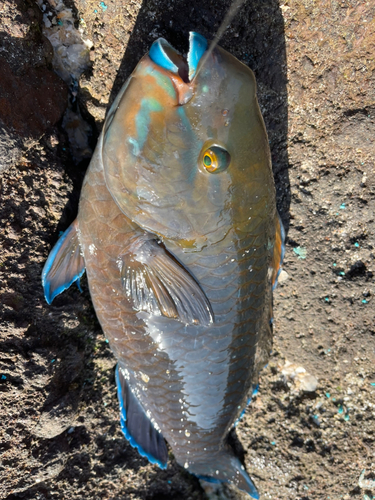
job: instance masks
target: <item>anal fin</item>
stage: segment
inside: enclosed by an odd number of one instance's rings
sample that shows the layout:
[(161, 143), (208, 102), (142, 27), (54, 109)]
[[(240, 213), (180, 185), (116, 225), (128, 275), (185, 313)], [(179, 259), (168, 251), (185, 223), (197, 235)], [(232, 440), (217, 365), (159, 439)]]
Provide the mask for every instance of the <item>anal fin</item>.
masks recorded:
[(85, 270), (85, 266), (84, 259), (81, 253), (78, 236), (78, 222), (76, 219), (60, 237), (50, 253), (43, 269), (42, 276), (42, 283), (46, 300), (50, 304), (56, 296), (71, 286), (77, 280), (79, 285), (79, 280)]
[(165, 470), (167, 466), (168, 453), (165, 441), (160, 431), (156, 430), (143, 408), (129, 386), (121, 367), (117, 364), (116, 373), (116, 379), (120, 409), (121, 428), (126, 438), (133, 447), (137, 449), (141, 456), (147, 457), (149, 461), (158, 465)]

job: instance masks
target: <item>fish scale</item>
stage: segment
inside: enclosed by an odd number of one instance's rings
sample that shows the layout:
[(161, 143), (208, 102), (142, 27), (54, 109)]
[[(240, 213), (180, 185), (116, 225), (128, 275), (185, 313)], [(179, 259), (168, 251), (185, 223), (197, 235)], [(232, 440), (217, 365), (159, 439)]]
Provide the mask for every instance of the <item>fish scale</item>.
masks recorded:
[(164, 39), (159, 39), (139, 64), (111, 107), (83, 185), (77, 219), (61, 237), (46, 262), (42, 278), (48, 302), (78, 279), (86, 268), (90, 292), (96, 313), (118, 363), (116, 373), (122, 430), (132, 446), (154, 463), (166, 468), (168, 455), (164, 439), (168, 442), (178, 463), (197, 476), (214, 482), (221, 481), (233, 483), (256, 499), (260, 496), (227, 441), (228, 433), (235, 424), (257, 385), (259, 370), (266, 364), (271, 346), (272, 289), (275, 285), (283, 254), (283, 231), (277, 215), (267, 136), (256, 99), (255, 80), (251, 71), (218, 46), (213, 50), (194, 78), (199, 62), (207, 47), (206, 39), (193, 32), (187, 62)]

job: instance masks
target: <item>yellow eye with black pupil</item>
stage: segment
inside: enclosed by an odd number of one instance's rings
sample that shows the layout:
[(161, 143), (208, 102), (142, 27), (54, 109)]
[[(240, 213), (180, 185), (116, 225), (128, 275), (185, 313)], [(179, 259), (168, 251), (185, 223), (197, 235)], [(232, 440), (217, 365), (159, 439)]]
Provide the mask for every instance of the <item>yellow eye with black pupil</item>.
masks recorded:
[(205, 151), (204, 151), (202, 159), (204, 168), (211, 173), (217, 173), (221, 172), (226, 169), (229, 165), (231, 159), (229, 153), (223, 148), (219, 146), (213, 146)]

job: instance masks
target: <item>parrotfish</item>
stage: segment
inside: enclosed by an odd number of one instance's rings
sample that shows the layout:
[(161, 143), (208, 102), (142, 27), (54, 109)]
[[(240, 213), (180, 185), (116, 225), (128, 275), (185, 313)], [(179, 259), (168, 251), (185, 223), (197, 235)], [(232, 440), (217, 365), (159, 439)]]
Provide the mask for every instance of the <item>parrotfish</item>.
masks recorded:
[(256, 82), (252, 71), (219, 46), (209, 53), (206, 38), (191, 32), (189, 52), (186, 59), (161, 37), (155, 42), (123, 86), (109, 111), (83, 184), (77, 218), (56, 243), (44, 267), (42, 279), (47, 303), (79, 279), (86, 269), (90, 293), (98, 319), (118, 362), (116, 374), (121, 426), (125, 436), (141, 455), (163, 468), (167, 466), (167, 441), (178, 463), (194, 475), (212, 482), (230, 482), (254, 498), (259, 498), (257, 490), (227, 441), (228, 435), (246, 406), (257, 384), (259, 371), (267, 363), (272, 343), (272, 290), (276, 283), (284, 251), (284, 232), (276, 209), (275, 192), (267, 135), (256, 97)]

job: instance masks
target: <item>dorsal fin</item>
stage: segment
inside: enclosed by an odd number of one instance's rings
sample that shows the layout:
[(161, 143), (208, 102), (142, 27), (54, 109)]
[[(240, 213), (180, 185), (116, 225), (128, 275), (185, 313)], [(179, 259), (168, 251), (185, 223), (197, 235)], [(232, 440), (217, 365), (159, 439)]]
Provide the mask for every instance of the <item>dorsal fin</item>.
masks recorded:
[(42, 283), (46, 300), (50, 304), (56, 296), (71, 286), (71, 284), (77, 281), (79, 287), (79, 280), (85, 270), (85, 266), (84, 259), (81, 253), (78, 236), (78, 223), (77, 218), (60, 237), (50, 253), (43, 269), (42, 276)]
[(272, 287), (274, 290), (277, 284), (277, 279), (281, 271), (281, 268), (284, 257), (285, 251), (285, 231), (279, 215), (277, 213), (275, 224), (276, 229), (274, 249), (273, 257), (272, 262), (272, 270), (273, 268), (272, 277)]

